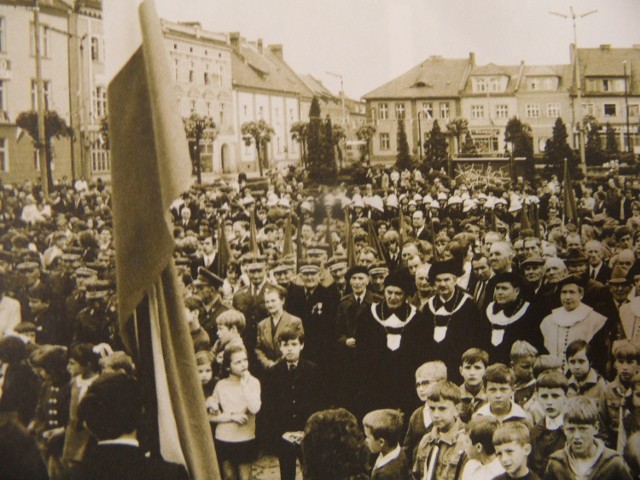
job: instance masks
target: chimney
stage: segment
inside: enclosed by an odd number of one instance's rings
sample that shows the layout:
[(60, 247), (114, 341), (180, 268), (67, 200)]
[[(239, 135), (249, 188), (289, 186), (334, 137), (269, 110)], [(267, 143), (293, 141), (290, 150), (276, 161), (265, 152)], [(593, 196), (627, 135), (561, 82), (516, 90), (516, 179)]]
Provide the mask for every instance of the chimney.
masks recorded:
[(469, 61), (472, 67), (475, 67), (476, 65), (476, 55), (474, 52), (470, 52), (469, 55)]
[(239, 51), (240, 49), (240, 33), (238, 32), (232, 32), (230, 33), (229, 34), (229, 39), (231, 46), (235, 51)]
[(273, 54), (274, 55), (281, 60), (283, 60), (283, 48), (282, 44), (271, 44), (273, 45), (269, 45), (269, 48)]
[(602, 50), (608, 51), (611, 50), (611, 44), (601, 44), (600, 47), (601, 51)]
[(262, 39), (258, 39), (257, 44), (257, 48), (260, 54), (264, 53), (263, 52), (263, 41)]

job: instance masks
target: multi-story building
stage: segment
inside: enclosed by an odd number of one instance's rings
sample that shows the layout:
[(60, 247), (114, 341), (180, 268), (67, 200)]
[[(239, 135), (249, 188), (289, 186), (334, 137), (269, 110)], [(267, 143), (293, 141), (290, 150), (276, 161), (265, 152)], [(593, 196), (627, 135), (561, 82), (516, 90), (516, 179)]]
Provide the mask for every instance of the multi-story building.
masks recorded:
[(540, 153), (544, 152), (546, 141), (552, 137), (552, 129), (558, 117), (562, 118), (569, 131), (573, 122), (572, 107), (569, 96), (572, 76), (570, 65), (529, 66), (525, 64), (515, 95), (518, 109), (509, 116), (517, 115), (524, 122), (531, 126), (533, 141), (534, 153)]
[(217, 133), (214, 140), (206, 139), (201, 141), (200, 165), (203, 179), (208, 181), (216, 174), (236, 172), (239, 140), (239, 131), (234, 121), (235, 115), (234, 97), (232, 87), (232, 51), (226, 34), (210, 32), (202, 29), (199, 23), (176, 23), (163, 20), (162, 24), (165, 42), (173, 68), (175, 88), (180, 114), (184, 119), (194, 113), (211, 118), (215, 124)]
[[(640, 153), (640, 134), (639, 130), (640, 112), (640, 45), (635, 45), (631, 48), (613, 48), (609, 45), (602, 45), (598, 48), (578, 48), (578, 69), (580, 73), (581, 103), (575, 107), (582, 119), (587, 115), (595, 117), (603, 132), (607, 123), (611, 125), (616, 133), (618, 145), (621, 151), (628, 151), (628, 137), (635, 153)], [(573, 88), (572, 99), (577, 102), (577, 92)]]
[[(4, 182), (17, 182), (40, 177), (40, 160), (29, 136), (19, 131), (15, 121), (21, 112), (36, 111), (36, 68), (33, 2), (1, 1), (0, 6), (0, 179)], [(69, 42), (66, 34), (68, 24), (67, 5), (58, 0), (40, 1), (40, 45), (45, 109), (54, 110), (69, 124), (70, 120), (69, 69)], [(71, 143), (69, 139), (63, 138), (53, 141), (54, 162), (53, 167), (54, 178), (71, 175)]]
[[(461, 116), (461, 92), (476, 61), (471, 53), (468, 59), (446, 59), (440, 56), (432, 56), (402, 75), (363, 96), (367, 104), (369, 118), (376, 127), (376, 133), (372, 142), (372, 161), (381, 161), (390, 162), (394, 160), (397, 152), (397, 134), (399, 121), (404, 121), (408, 143), (417, 157), (422, 155), (422, 146), (436, 119), (443, 132), (449, 120)], [(450, 142), (450, 148), (455, 148)]]
[(487, 65), (478, 66), (474, 63), (461, 94), (461, 116), (468, 120), (468, 133), (472, 138), (479, 154), (497, 155), (504, 152), (504, 130), (509, 118), (517, 114), (517, 104), (515, 95), (518, 89), (520, 79), (525, 66), (499, 66), (491, 63)]

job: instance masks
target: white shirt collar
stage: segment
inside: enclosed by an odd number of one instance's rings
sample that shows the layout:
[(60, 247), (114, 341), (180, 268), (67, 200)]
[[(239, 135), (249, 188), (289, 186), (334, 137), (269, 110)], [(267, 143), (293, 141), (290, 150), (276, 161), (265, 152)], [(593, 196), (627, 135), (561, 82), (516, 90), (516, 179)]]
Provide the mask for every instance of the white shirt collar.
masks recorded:
[(545, 425), (547, 430), (557, 430), (563, 427), (563, 415), (561, 414), (555, 418), (551, 418), (547, 416), (545, 416)]
[(380, 454), (375, 462), (374, 469), (378, 469), (398, 458), (401, 452), (399, 443), (396, 447), (385, 455)]

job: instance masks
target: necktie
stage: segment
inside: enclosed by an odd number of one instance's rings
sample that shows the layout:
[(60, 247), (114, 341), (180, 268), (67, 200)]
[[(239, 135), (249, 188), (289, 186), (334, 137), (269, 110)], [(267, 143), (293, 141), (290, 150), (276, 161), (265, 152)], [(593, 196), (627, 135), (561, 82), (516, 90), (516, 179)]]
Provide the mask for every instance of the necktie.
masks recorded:
[(295, 371), (296, 367), (296, 365), (294, 364), (289, 364), (289, 372), (293, 373)]
[(591, 271), (591, 279), (595, 280), (596, 278), (596, 272), (595, 268), (592, 268)]

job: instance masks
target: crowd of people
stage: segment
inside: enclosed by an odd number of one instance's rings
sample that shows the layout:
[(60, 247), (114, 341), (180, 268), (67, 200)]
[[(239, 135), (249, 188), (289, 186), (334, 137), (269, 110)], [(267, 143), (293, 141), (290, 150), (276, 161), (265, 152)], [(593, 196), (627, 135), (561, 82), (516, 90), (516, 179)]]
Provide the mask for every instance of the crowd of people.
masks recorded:
[[(297, 461), (310, 480), (351, 478), (445, 480), (499, 478), (622, 479), (640, 476), (640, 186), (618, 174), (601, 181), (564, 182), (557, 177), (509, 180), (490, 174), (474, 177), (370, 168), (364, 185), (306, 186), (296, 170), (270, 172), (267, 178), (196, 185), (171, 204), (176, 265), (184, 306), (222, 478), (249, 480), (253, 463), (261, 454), (277, 455), (282, 480), (295, 480)], [(33, 183), (1, 186), (0, 197), (0, 469), (10, 473), (1, 478), (120, 478), (121, 472), (148, 472), (136, 478), (188, 478), (181, 468), (144, 455), (146, 447), (137, 434), (142, 410), (134, 363), (121, 342), (117, 321), (115, 261), (109, 185), (81, 180), (58, 183), (47, 199)]]

